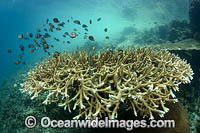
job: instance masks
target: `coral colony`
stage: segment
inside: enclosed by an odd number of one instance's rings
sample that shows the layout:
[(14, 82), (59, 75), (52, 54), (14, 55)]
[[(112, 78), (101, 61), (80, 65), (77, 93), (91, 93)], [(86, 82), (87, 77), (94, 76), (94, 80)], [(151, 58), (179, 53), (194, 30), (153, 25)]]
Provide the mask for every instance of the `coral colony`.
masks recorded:
[(60, 106), (69, 111), (78, 109), (79, 113), (73, 119), (86, 118), (90, 117), (92, 118), (108, 116), (111, 119), (117, 118), (121, 106), (127, 106), (126, 110), (132, 110), (135, 116), (149, 117), (149, 119), (154, 119), (153, 115), (158, 114), (161, 118), (170, 110), (165, 105), (166, 102), (177, 102), (176, 96), (172, 93), (179, 90), (179, 85), (182, 83), (189, 83), (192, 79), (193, 71), (188, 63), (177, 56), (165, 50), (155, 49), (148, 47), (139, 48), (132, 47), (125, 49), (112, 50), (108, 49), (102, 49), (95, 55), (95, 47), (93, 47), (93, 52), (89, 53), (85, 51), (75, 51), (71, 53), (65, 52), (61, 53), (55, 52), (50, 58), (45, 60), (40, 63), (32, 70), (28, 73), (21, 90), (23, 92), (28, 92), (32, 99), (39, 97), (45, 97), (44, 104), (56, 103)]

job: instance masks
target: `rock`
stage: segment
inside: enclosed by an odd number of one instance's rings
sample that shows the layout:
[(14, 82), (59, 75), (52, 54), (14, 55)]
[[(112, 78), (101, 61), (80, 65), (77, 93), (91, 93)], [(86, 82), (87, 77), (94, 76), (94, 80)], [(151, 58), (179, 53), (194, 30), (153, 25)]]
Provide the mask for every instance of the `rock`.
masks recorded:
[[(166, 105), (164, 105), (170, 109), (170, 110), (165, 116), (164, 118), (160, 118), (159, 116), (155, 116), (155, 120), (175, 120), (175, 128), (132, 128), (134, 129), (129, 132), (131, 133), (190, 133), (189, 123), (184, 110), (182, 106), (179, 102), (175, 103), (166, 103)], [(120, 128), (110, 128), (105, 129), (106, 128), (102, 129), (96, 129), (92, 130), (92, 133), (111, 132), (118, 132), (123, 133), (128, 132), (126, 129)], [(123, 117), (119, 118), (121, 119), (128, 120), (145, 120), (141, 117), (137, 117), (133, 116), (133, 112), (129, 111), (131, 112), (123, 112)], [(144, 119), (147, 120), (147, 124), (149, 121), (148, 119)]]

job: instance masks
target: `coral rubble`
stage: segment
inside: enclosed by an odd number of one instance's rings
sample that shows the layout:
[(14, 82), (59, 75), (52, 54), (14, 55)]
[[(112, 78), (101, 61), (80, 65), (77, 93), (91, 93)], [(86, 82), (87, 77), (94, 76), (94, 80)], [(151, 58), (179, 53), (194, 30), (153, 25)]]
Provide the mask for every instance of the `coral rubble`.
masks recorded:
[(28, 72), (27, 76), (22, 84), (21, 92), (28, 92), (32, 99), (39, 97), (45, 97), (44, 104), (56, 103), (69, 111), (78, 109), (79, 113), (73, 118), (78, 120), (81, 116), (85, 118), (92, 117), (92, 118), (99, 117), (108, 116), (110, 119), (117, 118), (121, 106), (126, 107), (126, 110), (132, 110), (135, 116), (149, 117), (149, 119), (154, 119), (154, 114), (158, 114), (162, 118), (169, 110), (164, 104), (168, 102), (178, 102), (173, 92), (179, 90), (179, 84), (184, 83), (191, 83), (193, 72), (190, 65), (179, 57), (165, 50), (155, 49), (148, 47), (139, 48), (132, 47), (125, 49), (119, 49), (115, 50), (105, 49), (100, 50), (96, 55), (95, 52), (95, 46), (92, 52), (88, 54), (83, 51), (75, 51), (71, 53), (66, 52), (60, 53), (56, 52), (50, 58), (45, 60), (40, 63), (32, 70)]

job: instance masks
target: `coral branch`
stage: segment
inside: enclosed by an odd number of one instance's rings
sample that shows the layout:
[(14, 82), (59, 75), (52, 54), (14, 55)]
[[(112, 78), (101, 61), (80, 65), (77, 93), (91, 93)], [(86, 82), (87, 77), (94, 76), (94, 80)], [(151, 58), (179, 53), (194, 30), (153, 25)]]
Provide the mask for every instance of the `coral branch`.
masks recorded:
[(135, 116), (142, 115), (146, 117), (147, 115), (150, 119), (154, 119), (153, 113), (157, 113), (162, 117), (170, 110), (164, 106), (166, 102), (178, 102), (173, 92), (179, 90), (179, 84), (184, 83), (188, 83), (192, 80), (193, 72), (190, 65), (186, 61), (181, 59), (177, 56), (165, 50), (157, 50), (149, 47), (139, 48), (141, 47), (136, 48), (132, 47), (127, 49), (111, 51), (112, 50), (101, 50), (96, 55), (93, 48), (92, 54), (85, 54), (88, 52), (82, 51), (75, 51), (71, 54), (66, 52), (54, 55), (40, 63), (32, 70), (28, 73), (24, 83), (22, 83), (23, 88), (20, 90), (23, 92), (27, 92), (31, 95), (31, 99), (41, 96), (45, 96), (46, 98), (43, 103), (46, 104), (56, 103), (65, 109), (68, 108), (68, 111), (71, 112), (71, 108), (79, 110), (79, 114), (73, 118), (78, 119), (85, 116), (85, 118), (92, 117), (92, 118), (106, 116), (110, 118), (116, 118), (121, 105), (125, 104), (127, 108), (126, 110), (132, 110)]

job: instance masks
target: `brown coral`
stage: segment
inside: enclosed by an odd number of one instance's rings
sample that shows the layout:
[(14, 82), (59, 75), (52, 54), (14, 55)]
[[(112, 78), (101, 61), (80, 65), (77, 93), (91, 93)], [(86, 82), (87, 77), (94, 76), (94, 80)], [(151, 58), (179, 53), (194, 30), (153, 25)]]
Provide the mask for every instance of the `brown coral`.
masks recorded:
[(71, 54), (66, 52), (54, 54), (51, 58), (45, 60), (37, 65), (34, 70), (29, 72), (22, 86), (22, 92), (27, 92), (32, 96), (31, 99), (32, 99), (40, 95), (47, 96), (43, 103), (45, 104), (58, 103), (58, 105), (68, 109), (71, 113), (71, 108), (79, 110), (79, 114), (73, 118), (78, 119), (84, 115), (85, 118), (92, 117), (92, 118), (106, 116), (110, 118), (117, 118), (120, 106), (125, 104), (126, 110), (132, 110), (135, 116), (140, 115), (146, 117), (147, 115), (150, 119), (154, 119), (153, 113), (158, 113), (162, 118), (169, 109), (165, 105), (166, 102), (176, 102), (177, 100), (172, 91), (177, 91), (180, 83), (189, 83), (192, 78), (193, 72), (190, 65), (186, 61), (181, 59), (177, 56), (165, 50), (157, 50), (149, 47), (139, 48), (141, 47), (136, 48), (132, 47), (127, 49), (113, 51), (108, 49), (101, 49), (98, 54), (95, 54), (95, 47), (92, 53), (88, 54), (83, 51), (75, 51)]

